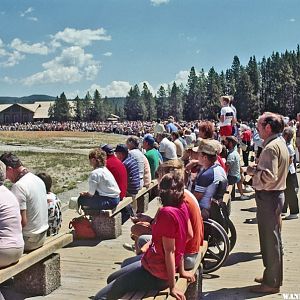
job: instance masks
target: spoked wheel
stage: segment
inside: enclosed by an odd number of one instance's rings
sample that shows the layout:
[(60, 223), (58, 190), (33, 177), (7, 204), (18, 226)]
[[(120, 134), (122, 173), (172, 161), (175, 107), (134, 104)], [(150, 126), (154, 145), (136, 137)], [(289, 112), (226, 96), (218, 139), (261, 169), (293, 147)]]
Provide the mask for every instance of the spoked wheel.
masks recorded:
[(210, 219), (204, 221), (204, 235), (205, 235), (204, 239), (208, 241), (208, 248), (206, 253), (203, 259), (203, 273), (207, 274), (215, 271), (221, 267), (225, 261), (229, 253), (230, 246), (228, 237), (225, 230), (221, 225), (214, 221)]
[(236, 243), (237, 236), (236, 229), (232, 221), (228, 218), (227, 221), (228, 229), (228, 231), (227, 235), (229, 239), (230, 251), (231, 252), (234, 247)]

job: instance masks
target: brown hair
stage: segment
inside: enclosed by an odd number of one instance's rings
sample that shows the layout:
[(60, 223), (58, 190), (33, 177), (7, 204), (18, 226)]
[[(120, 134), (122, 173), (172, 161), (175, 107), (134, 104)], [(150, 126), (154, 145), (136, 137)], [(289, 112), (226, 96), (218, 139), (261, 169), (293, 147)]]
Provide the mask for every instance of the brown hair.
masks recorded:
[(46, 190), (48, 194), (51, 190), (52, 184), (52, 180), (51, 176), (46, 173), (42, 172), (40, 173), (38, 173), (37, 176), (42, 179), (46, 187)]
[(182, 205), (184, 194), (184, 183), (183, 176), (181, 176), (181, 174), (176, 171), (172, 171), (172, 172), (164, 175), (161, 180), (159, 184), (159, 194), (161, 202), (164, 207), (167, 206), (171, 206), (176, 207), (180, 206), (181, 203)]
[(89, 159), (95, 159), (97, 162), (97, 166), (100, 167), (104, 167), (106, 164), (106, 156), (107, 158), (106, 152), (98, 148), (97, 149), (91, 150), (89, 154)]
[(214, 137), (214, 130), (215, 132), (214, 124), (212, 122), (208, 121), (202, 121), (199, 126), (199, 132), (202, 132), (203, 134), (202, 138), (206, 139), (210, 139)]

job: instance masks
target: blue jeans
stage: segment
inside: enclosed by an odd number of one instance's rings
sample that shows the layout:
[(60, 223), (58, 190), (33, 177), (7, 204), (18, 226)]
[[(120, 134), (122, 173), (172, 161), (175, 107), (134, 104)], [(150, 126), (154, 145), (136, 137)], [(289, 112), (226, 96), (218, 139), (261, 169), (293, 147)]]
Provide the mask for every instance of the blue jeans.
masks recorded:
[(128, 292), (141, 291), (162, 290), (168, 287), (168, 281), (160, 279), (154, 276), (142, 267), (140, 260), (134, 263), (123, 268), (124, 270), (126, 267), (126, 273), (118, 277), (97, 293), (94, 299), (97, 300), (107, 300), (105, 299), (115, 300), (119, 299), (123, 296)]
[(79, 196), (78, 201), (78, 205), (80, 206), (84, 206), (90, 209), (100, 210), (111, 209), (115, 208), (118, 204), (120, 200), (120, 198), (119, 197), (115, 198), (112, 198), (104, 196), (100, 196), (100, 195), (96, 193), (96, 194), (90, 197), (88, 196)]

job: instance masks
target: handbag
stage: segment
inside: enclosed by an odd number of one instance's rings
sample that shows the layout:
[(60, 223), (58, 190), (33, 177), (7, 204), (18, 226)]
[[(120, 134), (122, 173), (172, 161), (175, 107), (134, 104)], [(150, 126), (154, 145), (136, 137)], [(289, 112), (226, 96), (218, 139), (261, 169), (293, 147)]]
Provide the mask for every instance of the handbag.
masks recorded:
[(240, 146), (243, 151), (247, 151), (248, 145), (241, 141), (240, 142)]
[(96, 237), (96, 234), (93, 228), (92, 227), (91, 221), (85, 216), (79, 216), (81, 217), (73, 218), (73, 219), (69, 224), (69, 229), (71, 229), (73, 228), (75, 232), (75, 238), (80, 239), (92, 239)]

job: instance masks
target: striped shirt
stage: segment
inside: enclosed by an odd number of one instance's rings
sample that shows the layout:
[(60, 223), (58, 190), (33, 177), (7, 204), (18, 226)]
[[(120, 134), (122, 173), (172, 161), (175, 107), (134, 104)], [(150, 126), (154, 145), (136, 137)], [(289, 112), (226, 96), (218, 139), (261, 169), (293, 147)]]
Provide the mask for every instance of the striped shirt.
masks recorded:
[(127, 192), (132, 195), (136, 195), (138, 192), (140, 188), (140, 180), (139, 169), (137, 161), (132, 157), (128, 155), (123, 162), (124, 166), (125, 165), (127, 172), (128, 179), (128, 183)]

